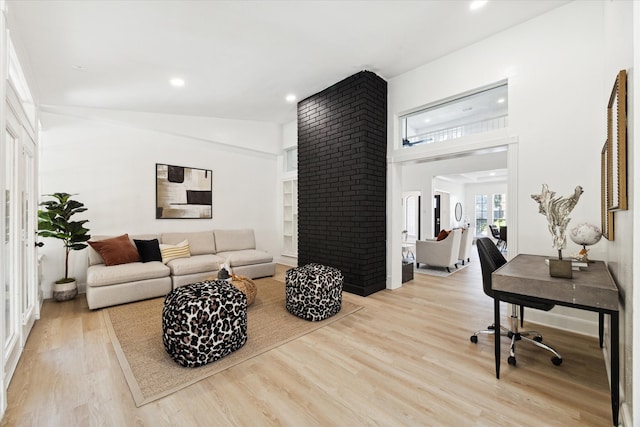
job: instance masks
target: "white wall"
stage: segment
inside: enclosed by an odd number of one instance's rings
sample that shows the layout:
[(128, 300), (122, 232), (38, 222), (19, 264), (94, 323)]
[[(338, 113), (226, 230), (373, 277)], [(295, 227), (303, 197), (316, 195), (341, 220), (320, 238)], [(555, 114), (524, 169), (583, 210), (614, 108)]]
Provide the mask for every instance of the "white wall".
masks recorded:
[[(4, 107), (0, 109), (0, 164), (3, 165), (3, 170), (0, 174), (0, 189), (6, 189), (4, 166), (6, 163), (6, 111), (5, 107), (6, 103), (6, 95), (8, 51), (7, 46), (8, 46), (5, 14), (7, 9), (7, 4), (5, 0), (0, 0), (0, 101)], [(6, 244), (3, 243), (0, 248), (0, 279), (3, 284), (6, 283), (10, 266), (7, 260), (7, 252)], [(2, 419), (7, 406), (6, 392), (8, 387), (3, 380), (0, 386), (0, 419)], [(7, 233), (5, 220), (6, 216), (4, 197), (0, 197), (2, 201), (0, 208), (0, 215), (3, 219), (0, 229), (0, 231), (4, 237)], [(0, 312), (5, 313), (9, 310), (6, 306), (8, 298), (6, 294), (5, 285), (0, 290)], [(4, 346), (6, 342), (5, 329), (6, 331), (6, 320), (4, 314), (0, 320), (0, 342)], [(0, 352), (0, 365), (3, 379), (7, 375), (6, 368), (6, 360), (5, 351)]]
[(282, 148), (283, 150), (288, 148), (297, 146), (297, 120), (296, 120), (286, 123), (282, 127)]
[[(389, 83), (390, 157), (394, 157), (399, 145), (398, 116), (439, 100), (507, 79), (509, 86), (509, 134), (517, 143), (517, 174), (511, 178), (517, 187), (517, 200), (509, 200), (509, 204), (515, 203), (518, 215), (516, 227), (509, 230), (510, 234), (517, 233), (518, 252), (555, 256), (546, 227), (546, 221), (530, 196), (539, 193), (543, 183), (561, 195), (569, 195), (577, 184), (584, 188), (584, 194), (571, 215), (571, 225), (585, 222), (600, 225), (600, 150), (606, 138), (606, 108), (613, 81), (618, 70), (633, 66), (633, 42), (632, 9), (639, 7), (638, 2), (616, 1), (576, 1), (447, 56), (392, 79)], [(592, 248), (592, 258), (606, 259), (621, 289), (626, 290), (621, 315), (621, 338), (626, 341), (639, 334), (633, 334), (632, 306), (628, 294), (632, 293), (634, 256), (632, 238), (634, 205), (629, 212), (616, 213), (616, 241), (610, 242), (604, 239)], [(597, 317), (591, 313), (557, 307), (546, 319), (550, 324), (596, 334)], [(623, 402), (631, 398), (631, 343), (624, 341), (623, 391)], [(389, 188), (391, 198), (402, 184), (396, 182), (400, 165), (392, 163)], [(389, 287), (394, 288), (399, 274), (394, 270)], [(412, 160), (405, 154), (396, 157), (404, 162)], [(634, 172), (631, 166), (628, 181), (633, 182)], [(393, 220), (396, 215), (392, 206), (389, 216)], [(638, 193), (631, 185), (630, 194)], [(628, 105), (633, 105), (633, 98), (628, 98)], [(631, 117), (630, 129), (635, 128)], [(630, 147), (634, 145), (630, 135)]]
[(575, 220), (599, 224), (600, 200), (599, 153), (606, 134), (604, 117), (602, 59), (593, 53), (602, 50), (602, 4), (598, 2), (574, 2), (474, 45), (397, 77), (389, 81), (389, 104), (390, 120), (394, 122), (403, 113), (448, 97), (507, 79), (509, 86), (510, 132), (519, 140), (519, 200), (513, 201), (519, 207), (521, 252), (554, 254), (548, 240), (541, 238), (541, 230), (546, 230), (545, 220), (529, 196), (539, 191), (544, 182), (560, 194), (569, 194), (578, 183), (585, 188), (585, 193), (572, 216)]
[[(57, 192), (78, 193), (77, 200), (82, 201), (88, 209), (79, 219), (89, 219), (90, 234), (155, 233), (170, 231), (191, 231), (221, 228), (255, 228), (257, 247), (275, 255), (279, 252), (281, 239), (276, 230), (276, 208), (277, 154), (281, 141), (280, 127), (276, 124), (211, 119), (217, 135), (229, 134), (227, 142), (241, 147), (249, 145), (249, 149), (239, 148), (211, 139), (207, 132), (197, 133), (194, 126), (186, 136), (181, 127), (192, 118), (177, 116), (88, 110), (86, 115), (77, 110), (47, 109), (42, 114), (43, 128), (41, 132), (40, 173), (41, 194)], [(162, 163), (213, 170), (213, 219), (155, 219), (155, 163)], [(51, 296), (51, 283), (63, 275), (63, 251), (60, 241), (45, 239), (45, 246), (40, 250), (45, 254), (43, 290), (46, 298)], [(71, 253), (71, 273), (78, 279), (81, 292), (86, 282), (86, 250)], [(205, 130), (205, 118), (196, 118)], [(267, 147), (269, 151), (257, 151), (258, 146)]]
[[(509, 231), (518, 234), (519, 252), (555, 256), (550, 236), (546, 235), (546, 219), (540, 214), (530, 195), (539, 192), (544, 182), (560, 194), (569, 194), (577, 184), (586, 190), (571, 216), (575, 223), (584, 221), (600, 225), (600, 151), (606, 135), (602, 58), (594, 53), (603, 49), (602, 2), (573, 2), (565, 6), (393, 79), (389, 80), (389, 111), (391, 124), (397, 126), (397, 117), (406, 112), (451, 96), (507, 79), (509, 85), (510, 135), (518, 140), (517, 200), (508, 200), (512, 210), (515, 203), (518, 214), (518, 228)], [(589, 333), (595, 333), (595, 317), (587, 315), (590, 325)]]
[[(638, 84), (637, 68), (634, 69), (634, 42), (638, 42), (638, 35), (633, 34), (634, 9), (640, 8), (640, 2), (618, 1), (607, 2), (603, 8), (604, 42), (601, 53), (604, 60), (604, 92), (600, 103), (606, 106), (617, 74), (621, 69), (626, 69), (628, 74), (627, 89), (627, 141), (629, 210), (614, 213), (615, 240), (605, 245), (607, 251), (605, 255), (609, 268), (621, 292), (620, 309), (620, 323), (621, 383), (622, 419), (626, 425), (633, 425), (632, 419), (640, 419), (637, 405), (633, 411), (630, 405), (634, 399), (632, 386), (634, 373), (633, 363), (634, 353), (634, 334), (636, 338), (636, 343), (640, 343), (640, 324), (634, 318), (638, 318), (637, 307), (635, 315), (633, 301), (638, 289), (634, 284), (633, 269), (640, 266), (634, 246), (633, 236), (639, 224), (634, 222), (635, 202), (640, 193), (635, 183), (635, 171), (633, 159), (636, 155), (634, 128), (637, 129), (634, 90)], [(636, 55), (640, 55), (640, 49), (636, 48)], [(635, 376), (640, 377), (640, 372), (635, 371)], [(635, 22), (636, 28), (640, 22)], [(638, 273), (635, 282), (638, 283)]]
[[(628, 368), (624, 370), (625, 386), (631, 388), (631, 395), (623, 404), (623, 419), (626, 425), (632, 425), (633, 413), (637, 414), (640, 409), (640, 392), (633, 393), (633, 384), (640, 384), (640, 357), (634, 357), (634, 350), (640, 347), (640, 310), (630, 310), (631, 323), (625, 317), (625, 324), (632, 324), (633, 328), (627, 333), (631, 340), (626, 342), (632, 347), (625, 347), (625, 364)], [(628, 104), (630, 117), (628, 125), (628, 139), (633, 144), (636, 140), (636, 136), (640, 134), (640, 121), (636, 120), (637, 112), (634, 101), (640, 99), (640, 87), (638, 74), (636, 70), (640, 70), (640, 43), (635, 42), (633, 50), (633, 67), (629, 80)], [(633, 208), (632, 213), (632, 221), (633, 228), (631, 232), (633, 239), (631, 254), (640, 254), (640, 210)], [(625, 305), (632, 307), (640, 307), (640, 274), (632, 274), (632, 280), (630, 284), (633, 291), (631, 296), (625, 300)], [(633, 35), (632, 40), (640, 40), (640, 5), (637, 1), (633, 4)], [(628, 157), (631, 176), (635, 176), (635, 170), (640, 170), (640, 150), (633, 149)], [(633, 184), (629, 193), (634, 201), (640, 196), (640, 187)], [(634, 260), (633, 269), (639, 264)], [(636, 204), (632, 202), (632, 208)], [(625, 388), (625, 393), (629, 392)]]
[[(510, 234), (517, 233), (520, 252), (555, 256), (550, 237), (546, 233), (546, 219), (540, 214), (530, 195), (539, 192), (544, 182), (560, 194), (570, 194), (576, 185), (582, 185), (586, 190), (571, 216), (575, 224), (582, 222), (600, 224), (600, 150), (606, 136), (605, 109), (609, 89), (605, 90), (601, 56), (592, 54), (603, 49), (602, 2), (574, 2), (455, 53), (411, 71), (389, 81), (389, 99), (390, 135), (395, 143), (390, 145), (390, 151), (399, 146), (397, 129), (398, 117), (406, 112), (451, 96), (507, 79), (509, 83), (510, 123), (509, 133), (518, 140), (517, 200), (508, 200), (513, 212), (514, 204), (518, 214), (517, 228), (512, 227)], [(596, 316), (576, 310), (557, 308), (556, 326), (577, 328), (586, 333), (596, 334)], [(609, 242), (604, 241), (592, 249), (595, 258), (602, 257)], [(579, 318), (577, 323), (569, 318)]]

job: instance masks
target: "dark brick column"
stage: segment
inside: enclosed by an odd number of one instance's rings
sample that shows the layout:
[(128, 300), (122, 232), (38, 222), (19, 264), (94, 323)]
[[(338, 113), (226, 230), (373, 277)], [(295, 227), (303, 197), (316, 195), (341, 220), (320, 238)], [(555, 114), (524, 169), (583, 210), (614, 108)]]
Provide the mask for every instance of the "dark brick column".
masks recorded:
[(362, 71), (298, 103), (298, 266), (314, 262), (339, 268), (345, 276), (344, 291), (366, 296), (386, 287), (386, 183), (387, 83), (373, 72)]

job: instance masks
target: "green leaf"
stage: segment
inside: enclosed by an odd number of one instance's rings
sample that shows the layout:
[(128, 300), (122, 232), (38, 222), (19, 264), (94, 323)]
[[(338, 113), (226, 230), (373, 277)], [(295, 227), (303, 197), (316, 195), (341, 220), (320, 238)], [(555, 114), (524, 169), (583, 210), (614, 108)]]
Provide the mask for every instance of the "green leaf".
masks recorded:
[[(64, 246), (67, 250), (81, 250), (87, 247), (86, 242), (90, 239), (89, 230), (84, 226), (89, 220), (70, 221), (74, 215), (87, 211), (83, 203), (72, 199), (73, 194), (59, 192), (45, 195), (54, 199), (42, 201), (39, 205), (43, 207), (43, 209), (38, 210), (38, 235), (47, 238), (55, 238), (61, 240)], [(67, 259), (65, 259), (65, 277), (67, 273), (66, 264)]]

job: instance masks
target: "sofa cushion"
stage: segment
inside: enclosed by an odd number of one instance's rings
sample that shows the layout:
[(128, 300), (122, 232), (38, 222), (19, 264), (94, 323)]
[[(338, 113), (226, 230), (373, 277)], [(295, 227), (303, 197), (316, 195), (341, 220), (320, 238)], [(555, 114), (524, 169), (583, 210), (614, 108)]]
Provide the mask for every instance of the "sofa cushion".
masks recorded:
[(225, 263), (228, 263), (233, 270), (233, 267), (272, 262), (273, 258), (271, 255), (263, 251), (252, 249), (245, 250), (241, 250), (224, 252), (219, 252), (217, 255), (223, 259)]
[(134, 242), (143, 263), (153, 261), (162, 261), (162, 255), (160, 250), (159, 243), (157, 239), (147, 240), (142, 240), (134, 239)]
[(165, 277), (169, 276), (170, 269), (159, 261), (146, 262), (148, 263), (136, 262), (113, 266), (99, 265), (95, 265), (88, 268), (87, 273), (87, 285), (91, 287), (104, 286), (128, 282)]
[(216, 248), (218, 252), (234, 251), (248, 249), (254, 249), (256, 248), (254, 232), (253, 229), (241, 229), (237, 230), (214, 230)]
[(161, 244), (172, 244), (174, 245), (185, 240), (189, 241), (190, 251), (191, 255), (214, 254), (216, 251), (216, 247), (213, 232), (214, 231), (210, 230), (209, 231), (195, 232), (181, 232), (163, 233), (161, 236)]
[(170, 269), (171, 275), (178, 276), (197, 273), (209, 272), (218, 270), (223, 259), (218, 256), (213, 254), (207, 255), (197, 255), (186, 258), (180, 258), (174, 259), (168, 262), (167, 265)]
[(165, 264), (174, 259), (180, 258), (191, 257), (189, 243), (187, 240), (185, 240), (175, 245), (169, 244), (160, 244), (160, 249), (162, 257), (162, 262)]
[(129, 238), (128, 234), (123, 235), (98, 241), (88, 241), (88, 243), (95, 251), (99, 253), (106, 266), (112, 266), (140, 261), (140, 257), (138, 251)]

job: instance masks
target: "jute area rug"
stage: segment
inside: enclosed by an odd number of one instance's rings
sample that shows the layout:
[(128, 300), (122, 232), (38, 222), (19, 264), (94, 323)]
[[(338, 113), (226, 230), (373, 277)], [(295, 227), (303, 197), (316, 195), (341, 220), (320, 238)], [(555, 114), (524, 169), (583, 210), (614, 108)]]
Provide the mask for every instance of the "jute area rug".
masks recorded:
[(447, 277), (467, 267), (469, 264), (467, 261), (464, 266), (460, 263), (458, 264), (458, 268), (450, 267), (450, 273), (443, 267), (434, 267), (426, 265), (421, 263), (419, 268), (415, 267), (414, 263), (414, 273), (422, 274), (441, 277)]
[(252, 358), (336, 321), (358, 310), (362, 307), (343, 300), (341, 312), (330, 318), (319, 322), (312, 322), (301, 319), (287, 312), (285, 305), (285, 286), (283, 282), (268, 278), (255, 280), (258, 290), (255, 301), (248, 309), (248, 340), (242, 348), (219, 360), (197, 368), (186, 368), (175, 363), (165, 351), (162, 340), (161, 316), (164, 298), (159, 298), (113, 307), (103, 310), (105, 320), (116, 354), (137, 407), (166, 396), (201, 380)]

